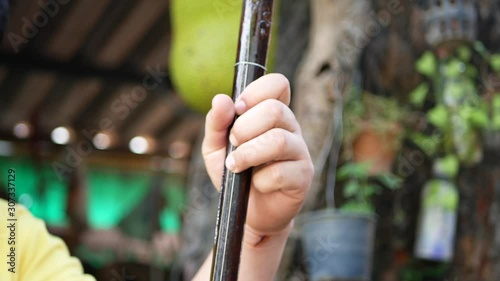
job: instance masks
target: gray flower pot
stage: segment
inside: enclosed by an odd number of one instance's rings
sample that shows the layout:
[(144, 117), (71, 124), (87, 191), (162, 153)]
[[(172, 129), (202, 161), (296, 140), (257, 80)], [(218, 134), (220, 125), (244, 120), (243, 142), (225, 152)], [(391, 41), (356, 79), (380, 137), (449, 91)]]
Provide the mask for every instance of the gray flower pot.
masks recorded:
[(310, 280), (315, 281), (337, 280), (362, 281), (367, 281), (371, 279), (373, 253), (376, 219), (374, 215), (348, 214), (331, 209), (323, 210), (304, 214), (302, 226), (302, 236), (303, 244)]

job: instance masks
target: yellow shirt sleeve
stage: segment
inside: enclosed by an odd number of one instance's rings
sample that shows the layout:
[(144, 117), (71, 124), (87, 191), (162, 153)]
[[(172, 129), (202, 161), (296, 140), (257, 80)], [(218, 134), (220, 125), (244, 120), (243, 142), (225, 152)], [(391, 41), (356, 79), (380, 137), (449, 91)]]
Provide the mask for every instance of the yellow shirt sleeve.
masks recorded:
[(63, 241), (59, 238), (49, 234), (45, 226), (44, 222), (32, 216), (23, 206), (15, 204), (15, 221), (11, 220), (9, 206), (5, 200), (0, 200), (0, 280), (13, 281), (95, 281), (94, 277), (84, 274), (82, 266), (78, 259), (70, 256), (67, 248)]

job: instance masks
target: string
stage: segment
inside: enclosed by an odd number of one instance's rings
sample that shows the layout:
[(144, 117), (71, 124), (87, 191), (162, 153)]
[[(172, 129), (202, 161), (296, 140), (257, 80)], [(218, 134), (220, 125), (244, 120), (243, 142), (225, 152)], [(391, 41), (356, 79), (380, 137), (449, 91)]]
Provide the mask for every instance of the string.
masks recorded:
[(267, 71), (267, 68), (264, 66), (260, 64), (252, 62), (245, 61), (241, 61), (234, 64), (236, 65), (233, 66), (237, 66), (243, 64), (251, 65), (256, 66), (261, 68), (265, 71)]

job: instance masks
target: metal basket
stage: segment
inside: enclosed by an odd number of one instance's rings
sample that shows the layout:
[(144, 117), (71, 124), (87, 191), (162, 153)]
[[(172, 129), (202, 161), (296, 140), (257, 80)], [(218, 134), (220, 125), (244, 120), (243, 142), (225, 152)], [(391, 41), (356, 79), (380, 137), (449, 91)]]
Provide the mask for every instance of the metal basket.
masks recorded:
[(427, 0), (423, 2), (426, 38), (429, 45), (436, 46), (452, 42), (468, 42), (472, 41), (476, 38), (477, 30), (477, 21), (476, 0)]

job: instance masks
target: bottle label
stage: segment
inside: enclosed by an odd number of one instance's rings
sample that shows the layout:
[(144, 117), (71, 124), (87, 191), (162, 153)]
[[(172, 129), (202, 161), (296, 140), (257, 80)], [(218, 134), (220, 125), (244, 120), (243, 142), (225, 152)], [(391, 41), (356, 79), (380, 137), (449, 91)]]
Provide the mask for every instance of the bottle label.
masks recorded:
[(424, 211), (421, 223), (418, 233), (415, 253), (417, 257), (424, 259), (444, 261), (448, 261), (452, 258), (453, 254), (454, 241), (456, 221), (456, 214), (453, 212), (443, 210), (443, 208), (435, 207), (430, 207)]

